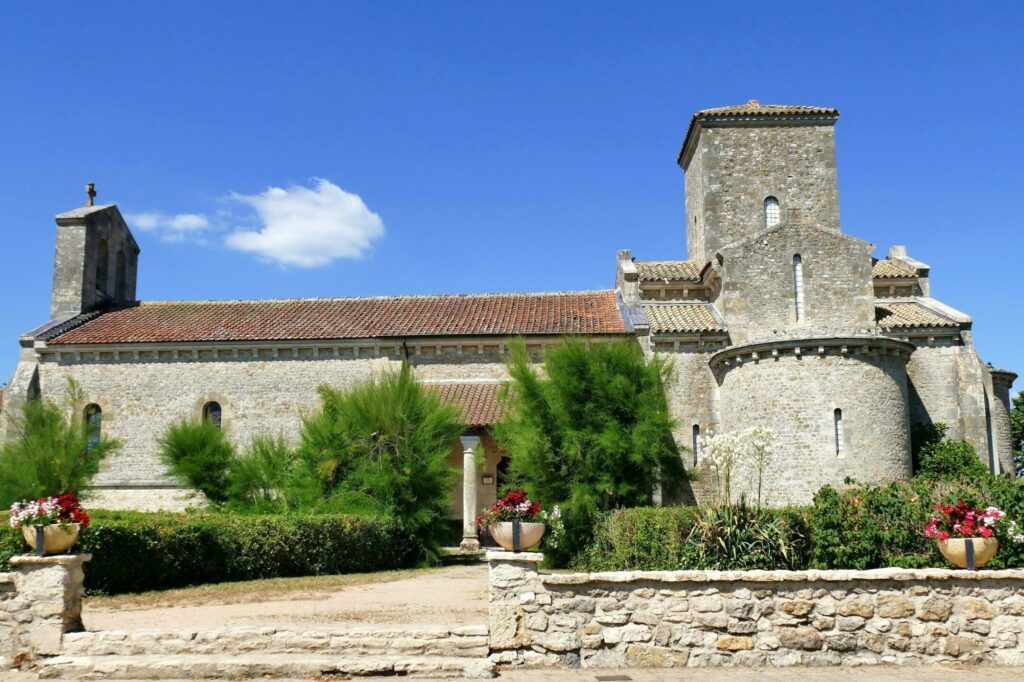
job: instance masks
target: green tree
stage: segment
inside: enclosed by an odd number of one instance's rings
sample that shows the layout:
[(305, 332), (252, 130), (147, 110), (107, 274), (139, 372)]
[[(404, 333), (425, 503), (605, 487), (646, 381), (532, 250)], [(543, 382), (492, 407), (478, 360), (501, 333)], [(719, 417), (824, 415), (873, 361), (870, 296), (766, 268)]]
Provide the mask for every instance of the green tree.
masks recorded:
[(368, 504), (396, 517), (418, 543), (421, 561), (434, 562), (439, 558), (438, 549), (446, 534), (445, 517), (457, 473), (448, 463), (448, 457), (456, 440), (464, 431), (458, 407), (442, 404), (439, 398), (423, 389), (406, 364), (398, 371), (388, 372), (344, 391), (321, 386), (322, 410), (304, 419), (298, 456), (318, 475), (324, 496), (349, 507), (361, 498)]
[(687, 478), (672, 433), (673, 424), (664, 393), (671, 366), (658, 359), (647, 361), (637, 344), (624, 341), (589, 344), (576, 338), (568, 338), (545, 352), (542, 373), (535, 368), (521, 339), (511, 344), (508, 366), (512, 381), (509, 412), (495, 430), (499, 444), (511, 455), (510, 475), (514, 483), (525, 487), (530, 496), (548, 507), (559, 504), (567, 533), (558, 547), (547, 548), (553, 562), (564, 564), (586, 545), (595, 516), (604, 510), (649, 505), (656, 485), (674, 486)]
[(102, 459), (122, 446), (120, 442), (98, 434), (84, 418), (85, 401), (83, 392), (75, 380), (69, 379), (63, 403), (59, 405), (46, 400), (27, 400), (20, 406), (20, 410), (10, 417), (8, 439), (0, 448), (0, 505), (5, 506), (22, 499), (55, 496), (68, 492), (79, 494), (97, 472)]
[(262, 435), (254, 438), (245, 451), (230, 461), (227, 473), (227, 494), (229, 506), (236, 511), (266, 513), (296, 511), (311, 511), (322, 505), (324, 501), (318, 479), (309, 466), (281, 436), (273, 437)]
[(158, 440), (161, 458), (173, 474), (204, 493), (209, 500), (215, 503), (225, 503), (228, 499), (228, 473), (236, 454), (235, 448), (222, 429), (210, 420), (194, 420), (185, 418), (170, 425)]

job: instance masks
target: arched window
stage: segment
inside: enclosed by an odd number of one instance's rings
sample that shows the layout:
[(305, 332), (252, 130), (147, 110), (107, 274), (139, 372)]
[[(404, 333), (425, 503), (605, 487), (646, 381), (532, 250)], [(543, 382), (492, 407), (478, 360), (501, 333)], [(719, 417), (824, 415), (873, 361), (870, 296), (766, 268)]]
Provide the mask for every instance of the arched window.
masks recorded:
[(87, 444), (87, 448), (91, 449), (99, 443), (101, 437), (102, 421), (102, 410), (98, 404), (88, 404), (84, 410), (84, 418), (88, 435)]
[(101, 239), (97, 245), (96, 262), (96, 289), (104, 293), (108, 293), (108, 288), (109, 254), (108, 243), (106, 239)]
[(780, 223), (780, 207), (778, 199), (773, 196), (769, 196), (764, 201), (765, 226), (770, 228)]
[(222, 424), (222, 409), (220, 404), (214, 400), (204, 405), (202, 414), (203, 420), (212, 423), (216, 428), (220, 429)]
[(835, 447), (836, 456), (841, 457), (844, 449), (843, 445), (843, 421), (842, 410), (837, 407), (834, 411), (834, 425)]
[(702, 447), (700, 437), (700, 425), (694, 424), (692, 428), (692, 440), (693, 462), (694, 466), (698, 465), (702, 456)]
[(115, 263), (115, 286), (114, 295), (117, 300), (124, 300), (125, 294), (126, 264), (126, 258), (123, 250), (118, 250)]
[(796, 320), (799, 321), (804, 318), (804, 286), (802, 260), (801, 255), (795, 254), (792, 261), (795, 310)]

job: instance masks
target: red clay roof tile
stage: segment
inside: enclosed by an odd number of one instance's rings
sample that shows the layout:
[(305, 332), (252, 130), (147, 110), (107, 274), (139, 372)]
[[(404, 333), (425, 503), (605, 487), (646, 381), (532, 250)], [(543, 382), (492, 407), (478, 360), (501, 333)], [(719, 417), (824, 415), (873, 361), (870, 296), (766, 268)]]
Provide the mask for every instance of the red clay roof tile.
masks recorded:
[(51, 344), (87, 344), (346, 339), (415, 336), (448, 336), (560, 334), (621, 334), (627, 332), (613, 291), (480, 295), (458, 295), (249, 301), (143, 302), (139, 305), (104, 313), (50, 340)]

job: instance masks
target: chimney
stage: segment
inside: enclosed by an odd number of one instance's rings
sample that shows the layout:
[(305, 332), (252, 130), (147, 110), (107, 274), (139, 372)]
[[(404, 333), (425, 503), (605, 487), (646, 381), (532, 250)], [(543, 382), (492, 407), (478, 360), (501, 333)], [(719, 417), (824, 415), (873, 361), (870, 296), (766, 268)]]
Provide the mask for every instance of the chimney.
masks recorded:
[(893, 245), (889, 247), (887, 258), (892, 259), (903, 259), (907, 258), (907, 251), (905, 245)]

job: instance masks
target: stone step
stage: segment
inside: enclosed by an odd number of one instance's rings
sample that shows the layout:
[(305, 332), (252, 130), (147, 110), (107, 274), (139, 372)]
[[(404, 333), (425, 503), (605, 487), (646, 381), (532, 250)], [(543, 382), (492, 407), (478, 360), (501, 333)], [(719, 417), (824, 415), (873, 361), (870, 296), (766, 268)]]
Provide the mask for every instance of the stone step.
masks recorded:
[(460, 658), (479, 658), (488, 656), (488, 631), (486, 626), (465, 626), (454, 628), (326, 628), (307, 630), (267, 627), (208, 631), (172, 630), (104, 631), (70, 633), (65, 635), (60, 653), (71, 656), (196, 655), (297, 654), (348, 656), (366, 656), (386, 654), (397, 656), (430, 656)]
[(233, 679), (262, 677), (309, 678), (326, 675), (371, 676), (385, 676), (389, 675), (426, 678), (464, 678), (477, 679), (494, 677), (494, 665), (486, 658), (375, 655), (368, 656), (251, 653), (240, 655), (165, 655), (111, 656), (60, 656), (39, 661), (39, 679)]

